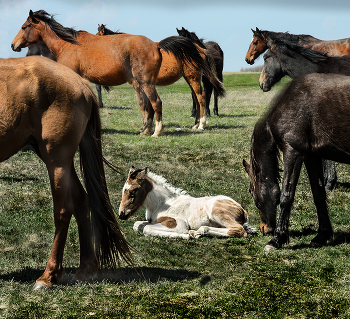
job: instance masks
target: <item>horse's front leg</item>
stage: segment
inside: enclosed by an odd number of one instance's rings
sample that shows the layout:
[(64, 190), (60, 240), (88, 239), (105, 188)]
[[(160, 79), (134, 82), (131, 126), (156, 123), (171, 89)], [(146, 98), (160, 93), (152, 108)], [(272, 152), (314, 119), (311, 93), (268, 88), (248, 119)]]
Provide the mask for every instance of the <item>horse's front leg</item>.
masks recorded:
[(207, 123), (206, 121), (205, 100), (205, 94), (202, 88), (200, 80), (200, 77), (196, 76), (194, 78), (190, 76), (186, 76), (186, 80), (188, 83), (192, 91), (192, 96), (195, 97), (196, 103), (196, 118), (195, 125), (192, 127), (193, 129), (204, 130), (205, 127)]
[(45, 270), (42, 276), (38, 278), (34, 287), (35, 290), (46, 288), (52, 288), (53, 284), (57, 283), (61, 276), (63, 270), (62, 266), (63, 254), (67, 236), (68, 229), (72, 214), (72, 210), (69, 206), (69, 199), (68, 201), (70, 184), (70, 165), (65, 167), (49, 163), (47, 167), (49, 174), (53, 199), (55, 231), (54, 240), (50, 256)]
[(335, 162), (333, 161), (327, 160), (323, 160), (324, 172), (324, 181), (326, 189), (330, 190), (330, 191), (336, 188), (337, 182), (337, 175), (335, 167)]
[[(210, 111), (210, 102), (212, 94), (213, 88), (213, 86), (209, 79), (205, 77), (203, 77), (202, 80), (203, 85), (205, 94), (205, 102), (206, 116), (209, 117), (211, 116)], [(217, 106), (216, 104), (216, 110), (214, 105), (214, 115), (218, 115), (217, 108)]]
[(305, 165), (307, 170), (310, 182), (313, 195), (314, 201), (317, 211), (319, 226), (318, 233), (316, 237), (312, 239), (310, 245), (316, 247), (320, 246), (325, 245), (327, 241), (331, 238), (333, 233), (331, 223), (328, 212), (325, 187), (324, 183), (323, 174), (322, 159), (316, 158), (312, 160), (305, 160)]
[[(153, 111), (154, 112), (156, 121), (155, 130), (152, 136), (157, 137), (163, 135), (162, 113), (162, 101), (161, 101), (155, 88), (155, 85), (151, 84), (143, 84), (142, 89), (151, 104)], [(152, 124), (153, 122), (153, 116), (152, 118)]]
[(265, 247), (266, 251), (273, 249), (281, 248), (283, 244), (289, 242), (289, 221), (291, 209), (294, 199), (296, 187), (299, 177), (303, 161), (303, 157), (295, 150), (289, 146), (286, 146), (286, 149), (283, 154), (284, 170), (281, 194), (280, 201), (280, 211), (278, 220), (276, 228), (274, 234), (273, 238), (269, 241)]

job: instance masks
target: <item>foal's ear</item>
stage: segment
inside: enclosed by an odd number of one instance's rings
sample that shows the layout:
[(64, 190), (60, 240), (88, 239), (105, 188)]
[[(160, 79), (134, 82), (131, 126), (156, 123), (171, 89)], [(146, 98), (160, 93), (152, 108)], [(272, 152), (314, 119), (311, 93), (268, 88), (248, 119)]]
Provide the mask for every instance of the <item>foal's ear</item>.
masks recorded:
[(250, 164), (243, 159), (243, 165), (245, 170), (248, 174), (249, 175), (250, 168)]

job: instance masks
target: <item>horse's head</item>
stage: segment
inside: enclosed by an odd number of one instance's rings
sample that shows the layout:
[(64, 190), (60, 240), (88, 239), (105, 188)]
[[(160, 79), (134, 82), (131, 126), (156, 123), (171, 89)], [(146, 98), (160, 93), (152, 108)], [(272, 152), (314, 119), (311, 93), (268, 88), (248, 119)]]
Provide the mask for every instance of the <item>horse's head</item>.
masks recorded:
[(20, 52), (22, 48), (23, 48), (41, 41), (40, 32), (38, 29), (38, 26), (43, 23), (42, 22), (34, 16), (34, 14), (32, 10), (30, 10), (29, 15), (26, 21), (22, 26), (20, 30), (12, 42), (11, 45), (12, 50), (15, 51)]
[(257, 28), (256, 29), (256, 30), (251, 29), (253, 33), (253, 38), (248, 49), (245, 59), (245, 61), (249, 64), (253, 65), (256, 58), (257, 59), (267, 48), (267, 44), (266, 39), (263, 33)]
[(129, 218), (133, 214), (143, 205), (146, 198), (148, 194), (152, 189), (152, 184), (147, 177), (147, 168), (136, 169), (132, 166), (129, 172), (127, 180), (123, 188), (122, 193), (122, 197), (119, 209), (119, 218), (125, 220)]
[(252, 160), (250, 164), (243, 160), (243, 165), (250, 178), (250, 184), (249, 191), (253, 198), (255, 204), (259, 211), (260, 219), (260, 230), (263, 235), (273, 234), (276, 226), (276, 217), (277, 207), (279, 203), (280, 199), (280, 190), (278, 182), (273, 178), (265, 176), (262, 171), (254, 167)]
[(272, 44), (264, 55), (264, 66), (259, 79), (259, 85), (261, 89), (265, 92), (271, 91), (272, 86), (279, 82), (283, 78), (285, 74), (282, 67), (281, 62), (281, 55), (279, 55), (278, 49), (276, 45)]
[(98, 33), (95, 35), (99, 35), (101, 36), (105, 35), (105, 25), (103, 24), (99, 25), (98, 26)]

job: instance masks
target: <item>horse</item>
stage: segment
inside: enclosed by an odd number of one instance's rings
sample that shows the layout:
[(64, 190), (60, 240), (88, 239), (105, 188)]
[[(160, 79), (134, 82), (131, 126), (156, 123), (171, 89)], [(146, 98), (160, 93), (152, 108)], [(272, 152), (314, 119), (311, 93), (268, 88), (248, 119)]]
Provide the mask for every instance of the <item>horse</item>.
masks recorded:
[[(46, 166), (49, 176), (53, 201), (53, 209), (55, 228), (55, 234), (51, 253), (44, 273), (37, 279), (34, 289), (40, 289), (51, 287), (59, 281), (63, 270), (62, 264), (64, 248), (71, 216), (74, 215), (78, 225), (80, 248), (80, 266), (72, 279), (82, 281), (89, 280), (97, 271), (99, 267), (115, 266), (121, 257), (128, 262), (132, 261), (129, 246), (118, 226), (108, 194), (104, 169), (101, 142), (101, 125), (97, 100), (87, 81), (65, 66), (43, 57), (32, 56), (15, 59), (0, 59), (0, 86), (5, 89), (0, 89), (0, 136), (1, 152), (0, 161), (4, 161), (22, 149), (26, 144), (30, 144)], [(73, 159), (78, 147), (80, 151), (81, 169), (84, 177), (85, 191), (74, 168)]]
[(195, 198), (189, 195), (181, 189), (173, 187), (162, 177), (151, 172), (146, 168), (136, 169), (132, 166), (129, 172), (128, 177), (122, 191), (122, 197), (119, 209), (119, 218), (125, 220), (129, 218), (143, 205), (146, 209), (146, 221), (136, 221), (133, 227), (134, 231), (138, 231), (148, 236), (155, 236), (190, 239), (191, 238), (198, 238), (202, 236), (227, 237), (248, 237), (256, 234), (256, 229), (250, 226), (248, 220), (248, 214), (242, 207), (242, 206), (231, 198), (223, 195)]
[[(257, 123), (252, 133), (249, 164), (243, 159), (243, 165), (250, 178), (250, 186), (249, 190), (260, 213), (260, 230), (264, 235), (273, 233), (273, 237), (266, 245), (265, 250), (281, 248), (289, 239), (289, 219), (302, 164), (304, 163), (308, 174), (319, 223), (318, 232), (311, 242), (311, 246), (321, 246), (326, 244), (333, 234), (331, 222), (328, 213), (326, 193), (323, 179), (322, 158), (344, 163), (350, 164), (350, 116), (349, 112), (350, 104), (350, 77), (338, 74), (311, 73), (301, 76), (291, 82), (287, 89), (281, 92), (273, 103), (270, 109)], [(279, 185), (279, 150), (283, 155), (283, 169), (282, 190)], [(280, 207), (279, 218), (276, 226), (276, 213), (278, 204)]]
[(346, 38), (342, 39), (325, 41), (314, 37), (310, 35), (302, 34), (297, 35), (286, 32), (275, 32), (264, 30), (259, 30), (257, 27), (256, 30), (251, 29), (253, 33), (253, 38), (249, 46), (245, 59), (247, 63), (252, 65), (258, 57), (268, 49), (268, 44), (267, 39), (269, 38), (273, 40), (280, 39), (286, 40), (290, 42), (296, 43), (310, 48), (316, 51), (325, 52), (330, 56), (343, 56), (345, 55), (350, 56), (350, 38)]
[[(178, 35), (191, 39), (193, 42), (201, 47), (206, 48), (209, 54), (213, 56), (213, 68), (219, 80), (223, 83), (223, 68), (224, 54), (221, 48), (217, 42), (211, 41), (204, 42), (204, 40), (199, 38), (194, 32), (190, 32), (186, 29), (182, 27), (182, 30), (177, 29)], [(210, 110), (209, 106), (212, 93), (213, 89), (213, 86), (210, 82), (207, 77), (203, 76), (202, 80), (204, 88), (206, 100), (206, 116), (210, 117)], [(214, 90), (214, 115), (218, 116), (218, 100), (219, 92), (216, 90)], [(196, 109), (195, 100), (193, 99), (192, 117), (194, 118)]]
[[(186, 61), (192, 68), (199, 70), (209, 77), (215, 77), (208, 66), (203, 60), (196, 46), (188, 39), (181, 37), (169, 37), (156, 43), (144, 36), (138, 35), (126, 35), (100, 37), (84, 31), (77, 31), (72, 28), (64, 27), (45, 11), (41, 10), (34, 12), (30, 10), (28, 18), (10, 45), (14, 51), (19, 51), (23, 48), (40, 41), (46, 44), (59, 63), (66, 65), (80, 75), (93, 83), (108, 86), (116, 86), (127, 82), (131, 83), (135, 90), (143, 117), (143, 124), (141, 134), (148, 135), (152, 132), (154, 114), (156, 119), (156, 124), (153, 136), (159, 136), (163, 134), (162, 113), (162, 103), (155, 88), (155, 84), (157, 79), (162, 59), (161, 51), (173, 53), (179, 63)], [(196, 128), (203, 129), (206, 123), (204, 107), (195, 123)], [(146, 108), (149, 102), (152, 108)]]
[(320, 73), (335, 73), (339, 74), (350, 75), (350, 57), (348, 56), (337, 57), (329, 56), (328, 54), (313, 50), (298, 44), (289, 42), (285, 40), (274, 40), (268, 39), (269, 48), (264, 55), (264, 65), (259, 80), (259, 87), (265, 92), (270, 91), (270, 89), (286, 75), (293, 79), (305, 74), (317, 72)]
[[(217, 73), (209, 80), (205, 75), (202, 77), (202, 72), (185, 62), (180, 63), (174, 54), (170, 53), (162, 52), (162, 62), (156, 82), (156, 86), (165, 86), (173, 84), (182, 77), (185, 79), (192, 91), (193, 103), (193, 108), (192, 115), (197, 118), (201, 108), (205, 108), (206, 116), (210, 115), (210, 110), (208, 114), (207, 102), (208, 92), (210, 101), (210, 96), (214, 86), (215, 90), (215, 95), (224, 96), (225, 91), (221, 83), (222, 81), (222, 73), (221, 76)], [(112, 31), (102, 24), (98, 26), (98, 35), (102, 36), (109, 35), (119, 35), (124, 33)], [(209, 59), (210, 56), (215, 55), (212, 51), (193, 41), (199, 50), (201, 48), (206, 51), (206, 55), (201, 55), (203, 59)], [(201, 82), (202, 78), (206, 79), (207, 86), (204, 86), (204, 93), (202, 89)], [(210, 85), (211, 91), (207, 89)]]

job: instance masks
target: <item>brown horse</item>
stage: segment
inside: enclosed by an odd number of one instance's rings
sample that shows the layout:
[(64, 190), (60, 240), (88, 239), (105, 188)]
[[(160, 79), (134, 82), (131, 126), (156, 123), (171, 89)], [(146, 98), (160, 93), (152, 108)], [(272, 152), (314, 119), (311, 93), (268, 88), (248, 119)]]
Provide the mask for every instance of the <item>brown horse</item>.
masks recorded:
[[(194, 99), (195, 111), (193, 114), (197, 119), (202, 116), (203, 109), (206, 109), (206, 102), (205, 93), (202, 88), (201, 83), (203, 71), (185, 61), (181, 61), (171, 52), (168, 53), (161, 49), (162, 57), (162, 62), (156, 82), (156, 86), (166, 86), (174, 83), (182, 77), (184, 77), (190, 88)], [(218, 96), (224, 96), (225, 91), (220, 81), (216, 77), (212, 76), (206, 80), (210, 83), (212, 88), (214, 87)], [(105, 35), (122, 35), (125, 33), (115, 32), (109, 29), (103, 24), (98, 25), (98, 35), (104, 36)], [(203, 60), (207, 60), (207, 56), (205, 55), (206, 49), (195, 44)], [(206, 123), (198, 123), (198, 119), (195, 128), (203, 129)], [(214, 80), (214, 84), (210, 82)], [(205, 115), (209, 115), (207, 111)]]
[[(129, 246), (119, 229), (108, 195), (103, 164), (101, 141), (101, 127), (97, 100), (87, 81), (65, 66), (43, 57), (32, 56), (24, 58), (0, 60), (0, 86), (5, 89), (0, 89), (0, 136), (1, 152), (0, 161), (4, 161), (17, 152), (28, 143), (33, 147), (46, 166), (50, 181), (53, 200), (55, 229), (55, 234), (51, 254), (44, 273), (36, 282), (35, 289), (50, 287), (58, 281), (62, 273), (62, 262), (64, 248), (71, 216), (74, 215), (78, 225), (80, 246), (80, 266), (74, 277), (75, 280), (89, 280), (97, 271), (99, 266), (115, 266), (120, 256), (127, 261), (131, 261)], [(74, 168), (73, 159), (79, 145), (81, 165), (87, 192), (83, 188)]]
[[(142, 35), (126, 35), (100, 37), (84, 31), (76, 31), (72, 28), (69, 32), (50, 15), (42, 9), (34, 13), (30, 9), (29, 16), (14, 39), (11, 45), (14, 51), (19, 51), (23, 48), (40, 41), (44, 42), (59, 62), (67, 66), (88, 80), (96, 84), (111, 86), (120, 85), (127, 82), (131, 83), (135, 90), (143, 116), (143, 130), (141, 134), (149, 135), (153, 127), (153, 117), (155, 113), (156, 125), (153, 136), (159, 136), (163, 133), (162, 116), (162, 103), (156, 91), (155, 86), (162, 60), (161, 50), (174, 53), (178, 61), (186, 61), (195, 68), (203, 70), (204, 74), (210, 76), (210, 70), (199, 54), (197, 49), (190, 40), (182, 37), (170, 37), (156, 43)], [(199, 119), (196, 119), (196, 125), (203, 127), (206, 122), (204, 108)], [(148, 110), (147, 106), (148, 102), (153, 107)]]
[(277, 39), (281, 39), (286, 40), (293, 43), (297, 43), (304, 46), (308, 47), (316, 51), (325, 52), (330, 56), (341, 56), (346, 55), (350, 56), (350, 38), (346, 38), (337, 40), (325, 41), (318, 39), (310, 35), (301, 34), (297, 35), (291, 34), (287, 32), (275, 32), (263, 30), (256, 28), (255, 32), (252, 28), (253, 38), (248, 49), (245, 59), (248, 64), (254, 64), (254, 61), (263, 53), (268, 49), (268, 38), (273, 40)]

